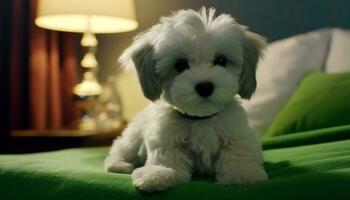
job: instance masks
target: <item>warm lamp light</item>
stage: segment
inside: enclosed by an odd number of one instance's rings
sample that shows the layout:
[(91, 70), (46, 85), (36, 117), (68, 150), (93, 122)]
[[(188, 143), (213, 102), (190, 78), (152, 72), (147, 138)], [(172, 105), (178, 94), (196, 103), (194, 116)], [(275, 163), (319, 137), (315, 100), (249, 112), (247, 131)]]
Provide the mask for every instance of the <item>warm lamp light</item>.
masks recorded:
[[(90, 95), (90, 91), (86, 89), (87, 86), (95, 87), (94, 95), (100, 95), (95, 93), (102, 90), (97, 89), (97, 91), (95, 86), (99, 84), (95, 78), (98, 65), (95, 55), (98, 42), (95, 36), (95, 33), (111, 33), (131, 31), (137, 28), (138, 24), (136, 20), (134, 6), (134, 0), (39, 0), (37, 12), (37, 16), (35, 20), (35, 24), (40, 27), (53, 30), (71, 32), (79, 32), (84, 33), (80, 44), (88, 49), (81, 62), (81, 66), (93, 73), (89, 73), (89, 77), (96, 81), (92, 82), (82, 83), (78, 84), (74, 90), (74, 93), (78, 95), (83, 95), (81, 91), (88, 91), (85, 95)], [(87, 81), (86, 77), (84, 77), (84, 81)]]
[(137, 28), (138, 24), (135, 17), (134, 4), (133, 0), (39, 0), (37, 15), (35, 20), (35, 24), (43, 28), (60, 31), (75, 32), (109, 33), (124, 32), (133, 30)]
[(101, 94), (102, 90), (102, 88), (95, 78), (93, 74), (93, 73), (88, 71), (84, 73), (84, 78), (82, 82), (76, 85), (76, 86), (74, 89), (74, 93), (80, 96), (93, 96)]
[[(81, 62), (81, 66), (85, 69), (83, 80), (74, 87), (73, 91), (75, 95), (86, 97), (90, 102), (97, 101), (95, 97), (101, 95), (103, 91), (101, 86), (98, 82), (96, 76), (98, 65), (95, 55), (98, 43), (95, 33), (113, 33), (131, 31), (137, 28), (138, 24), (135, 17), (134, 0), (38, 0), (37, 16), (35, 20), (35, 24), (40, 27), (57, 31), (76, 32), (84, 33), (80, 44), (87, 49), (87, 51)], [(93, 107), (89, 107), (84, 109), (84, 114), (80, 121), (79, 129), (96, 129), (96, 124), (95, 119), (93, 116)]]

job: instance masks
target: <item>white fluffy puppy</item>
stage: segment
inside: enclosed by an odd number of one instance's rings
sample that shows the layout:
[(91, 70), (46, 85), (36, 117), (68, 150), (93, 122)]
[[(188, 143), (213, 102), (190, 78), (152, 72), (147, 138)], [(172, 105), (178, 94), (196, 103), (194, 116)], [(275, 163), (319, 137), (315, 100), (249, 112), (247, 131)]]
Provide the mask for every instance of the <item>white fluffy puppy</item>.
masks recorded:
[(224, 14), (214, 17), (215, 10), (203, 8), (199, 13), (192, 10), (181, 10), (168, 17), (162, 17), (159, 24), (155, 25), (145, 32), (138, 35), (133, 43), (123, 54), (120, 59), (122, 65), (136, 68), (144, 95), (149, 99), (156, 102), (145, 108), (115, 141), (105, 162), (106, 171), (121, 173), (132, 173), (133, 184), (141, 190), (148, 192), (161, 191), (179, 184), (189, 182), (193, 173), (197, 174), (216, 177), (217, 183), (221, 185), (245, 185), (267, 180), (267, 175), (263, 167), (262, 150), (254, 129), (248, 125), (246, 114), (234, 95), (238, 94), (243, 98), (249, 99), (256, 88), (256, 81), (255, 74), (257, 61), (265, 44), (264, 38), (247, 30), (247, 28), (237, 23), (230, 15)]

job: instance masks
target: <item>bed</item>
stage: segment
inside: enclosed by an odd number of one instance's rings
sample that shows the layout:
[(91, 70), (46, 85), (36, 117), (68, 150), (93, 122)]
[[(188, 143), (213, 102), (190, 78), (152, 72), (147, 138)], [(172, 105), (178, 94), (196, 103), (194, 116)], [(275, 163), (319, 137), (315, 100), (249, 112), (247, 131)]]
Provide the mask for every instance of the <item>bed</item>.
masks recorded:
[(270, 181), (247, 187), (222, 187), (214, 184), (214, 180), (206, 179), (196, 179), (189, 183), (180, 185), (167, 191), (155, 194), (145, 194), (132, 187), (130, 175), (105, 173), (103, 169), (103, 161), (109, 147), (79, 148), (62, 150), (50, 152), (18, 155), (0, 155), (0, 189), (1, 199), (97, 199), (101, 200), (108, 199), (130, 200), (135, 199), (247, 199), (332, 199), (350, 199), (350, 125), (327, 128), (265, 139), (263, 143), (265, 162), (265, 167), (269, 175)]

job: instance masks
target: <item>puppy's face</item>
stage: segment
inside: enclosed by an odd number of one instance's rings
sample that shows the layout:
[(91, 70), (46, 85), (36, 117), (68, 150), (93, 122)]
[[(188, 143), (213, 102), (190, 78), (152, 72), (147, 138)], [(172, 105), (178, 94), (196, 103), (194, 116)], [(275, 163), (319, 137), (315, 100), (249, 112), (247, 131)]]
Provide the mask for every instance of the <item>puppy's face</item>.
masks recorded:
[(265, 43), (263, 38), (246, 30), (246, 28), (240, 25), (231, 17), (224, 14), (214, 18), (215, 9), (202, 9), (200, 13), (190, 10), (182, 10), (169, 17), (163, 17), (158, 25), (153, 26), (152, 28), (136, 37), (135, 41), (124, 53), (120, 59), (124, 65), (132, 64), (136, 67), (141, 85), (145, 96), (151, 100), (155, 100), (161, 97), (180, 111), (187, 114), (197, 116), (208, 116), (218, 112), (238, 94), (245, 98), (250, 98), (256, 87), (255, 71), (260, 52)]

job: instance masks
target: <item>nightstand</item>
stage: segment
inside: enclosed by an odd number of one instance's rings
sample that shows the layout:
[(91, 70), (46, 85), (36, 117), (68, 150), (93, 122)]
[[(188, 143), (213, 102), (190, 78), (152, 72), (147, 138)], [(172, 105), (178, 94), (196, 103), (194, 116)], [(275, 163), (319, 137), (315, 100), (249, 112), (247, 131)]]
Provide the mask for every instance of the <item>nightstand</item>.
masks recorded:
[(48, 151), (63, 149), (68, 148), (85, 147), (108, 146), (112, 144), (113, 140), (119, 135), (125, 127), (127, 123), (123, 123), (118, 129), (108, 130), (93, 130), (89, 131), (81, 130), (48, 130), (44, 131), (26, 130), (12, 130), (10, 137), (10, 153), (28, 153)]

